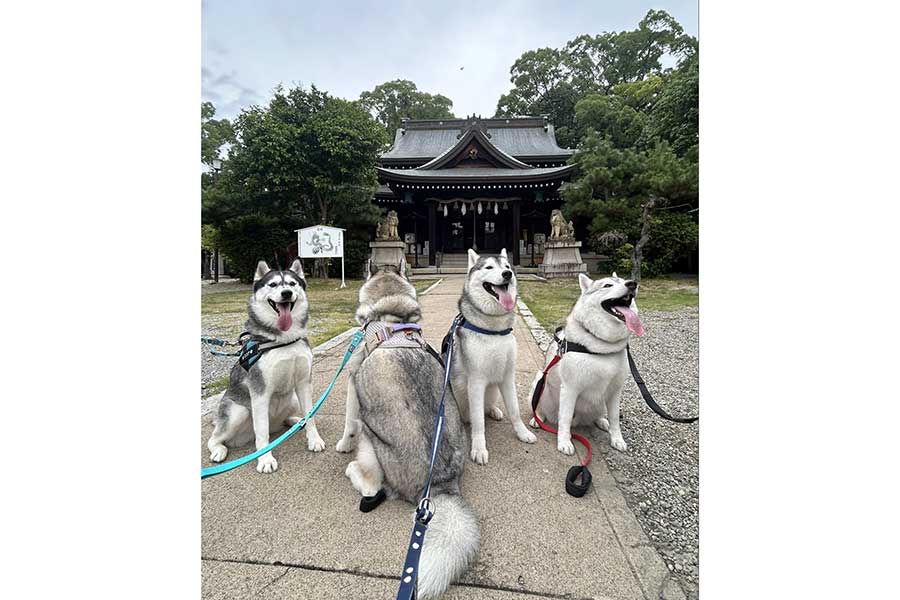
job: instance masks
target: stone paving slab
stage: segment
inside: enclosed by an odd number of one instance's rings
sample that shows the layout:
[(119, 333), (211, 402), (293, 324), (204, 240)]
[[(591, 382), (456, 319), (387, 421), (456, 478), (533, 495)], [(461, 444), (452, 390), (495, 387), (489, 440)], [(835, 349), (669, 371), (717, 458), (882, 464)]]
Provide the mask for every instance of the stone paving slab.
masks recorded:
[[(368, 515), (358, 512), (359, 497), (343, 473), (352, 455), (336, 453), (334, 445), (342, 433), (346, 374), (342, 376), (316, 420), (327, 447), (324, 453), (307, 452), (303, 431), (274, 452), (280, 467), (274, 475), (261, 475), (251, 465), (202, 482), (202, 556), (204, 560), (204, 598), (248, 597), (239, 590), (266, 588), (263, 596), (328, 598), (333, 597), (393, 598), (412, 521), (412, 506), (400, 501), (387, 502)], [(566, 495), (562, 479), (575, 460), (556, 451), (554, 436), (540, 431), (535, 445), (518, 442), (508, 421), (485, 423), (490, 460), (485, 467), (468, 462), (460, 487), (481, 521), (482, 542), (477, 561), (448, 598), (491, 598), (548, 597), (632, 599), (685, 598), (633, 516), (602, 458), (592, 460), (593, 491), (580, 500)], [(425, 337), (437, 348), (455, 313), (462, 280), (449, 278), (422, 299)], [(516, 377), (521, 411), (525, 421), (530, 413), (528, 394), (531, 381), (544, 358), (523, 320), (517, 317), (514, 333), (520, 346)], [(316, 358), (313, 389), (320, 393), (328, 383), (346, 348), (340, 346)], [(202, 424), (201, 465), (210, 465), (205, 447), (212, 426)], [(250, 452), (253, 448), (233, 449), (230, 458)], [(306, 595), (288, 592), (301, 586)]]

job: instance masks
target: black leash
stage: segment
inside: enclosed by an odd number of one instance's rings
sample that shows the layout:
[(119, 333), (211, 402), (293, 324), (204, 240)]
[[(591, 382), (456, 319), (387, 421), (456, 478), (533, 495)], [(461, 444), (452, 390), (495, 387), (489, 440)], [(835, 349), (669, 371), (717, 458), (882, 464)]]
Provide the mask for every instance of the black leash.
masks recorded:
[(633, 378), (639, 389), (642, 396), (646, 403), (656, 414), (665, 419), (673, 422), (682, 423), (692, 423), (698, 421), (699, 416), (686, 418), (680, 417), (674, 417), (665, 412), (656, 402), (653, 398), (643, 379), (638, 371), (630, 351), (630, 346), (626, 346), (627, 356), (631, 373)]
[(430, 496), (434, 466), (442, 437), (445, 415), (444, 409), (446, 392), (449, 385), (452, 365), (453, 336), (461, 324), (459, 315), (453, 322), (442, 343), (442, 349), (446, 347), (446, 358), (444, 364), (444, 381), (439, 405), (435, 421), (428, 475), (417, 508), (412, 531), (396, 600), (415, 600), (420, 557), (428, 524), (434, 515), (434, 505)]

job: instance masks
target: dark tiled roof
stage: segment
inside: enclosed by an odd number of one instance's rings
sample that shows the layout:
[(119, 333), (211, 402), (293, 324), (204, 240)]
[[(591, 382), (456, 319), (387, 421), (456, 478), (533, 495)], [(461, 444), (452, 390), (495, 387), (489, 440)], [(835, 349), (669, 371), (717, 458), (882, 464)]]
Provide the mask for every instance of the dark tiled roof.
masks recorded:
[[(533, 157), (566, 159), (573, 154), (572, 150), (560, 148), (556, 143), (554, 128), (542, 118), (527, 117), (504, 119), (477, 119), (485, 128), (493, 144), (507, 154), (519, 159)], [(453, 119), (444, 121), (432, 120), (409, 120), (404, 123), (406, 128), (397, 129), (393, 147), (381, 156), (384, 160), (432, 159), (442, 154), (457, 143), (461, 132), (465, 131), (470, 123), (471, 119)]]
[(483, 179), (497, 181), (518, 181), (522, 180), (533, 181), (547, 180), (567, 174), (573, 169), (575, 165), (568, 165), (557, 167), (519, 169), (507, 168), (464, 168), (437, 170), (403, 169), (378, 168), (379, 175), (383, 178), (395, 181), (467, 181)]

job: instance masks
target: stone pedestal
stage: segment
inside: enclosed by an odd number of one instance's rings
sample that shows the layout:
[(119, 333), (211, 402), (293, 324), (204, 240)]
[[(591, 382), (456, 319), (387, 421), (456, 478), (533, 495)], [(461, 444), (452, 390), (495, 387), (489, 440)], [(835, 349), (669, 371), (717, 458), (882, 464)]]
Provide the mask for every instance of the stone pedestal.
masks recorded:
[(369, 243), (371, 251), (371, 258), (377, 266), (387, 265), (398, 266), (405, 255), (406, 245), (402, 240), (376, 240)]
[(568, 277), (575, 276), (580, 273), (586, 273), (588, 267), (583, 263), (580, 253), (581, 242), (573, 240), (550, 240), (545, 243), (543, 261), (538, 268), (539, 274), (543, 277), (548, 278)]

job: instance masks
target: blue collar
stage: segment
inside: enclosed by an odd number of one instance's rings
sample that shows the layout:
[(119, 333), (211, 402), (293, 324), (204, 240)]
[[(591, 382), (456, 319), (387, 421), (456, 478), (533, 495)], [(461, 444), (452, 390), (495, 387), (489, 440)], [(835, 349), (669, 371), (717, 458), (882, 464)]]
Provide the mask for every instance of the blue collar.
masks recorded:
[(489, 330), (478, 327), (470, 323), (462, 317), (461, 326), (463, 328), (468, 329), (477, 333), (488, 335), (507, 335), (513, 331), (512, 327), (504, 330), (498, 331)]

